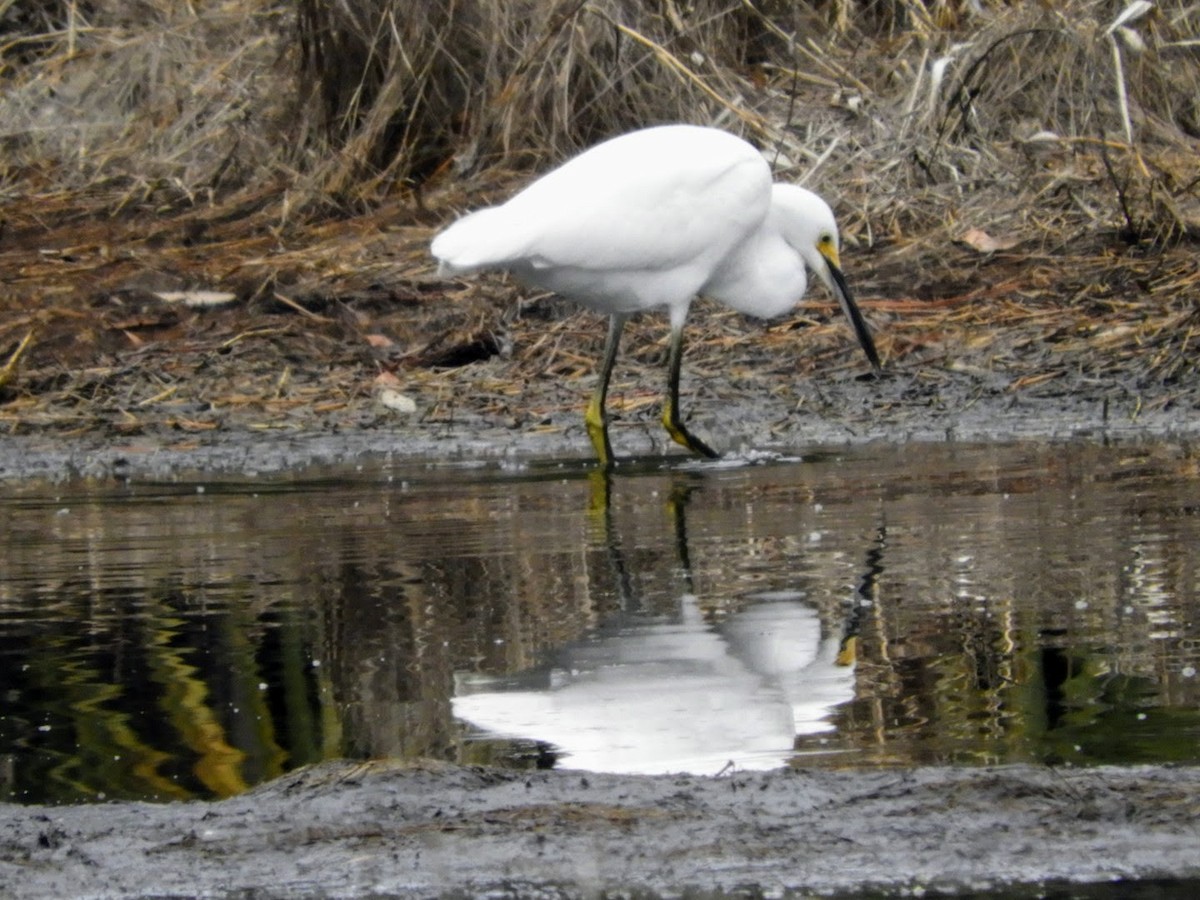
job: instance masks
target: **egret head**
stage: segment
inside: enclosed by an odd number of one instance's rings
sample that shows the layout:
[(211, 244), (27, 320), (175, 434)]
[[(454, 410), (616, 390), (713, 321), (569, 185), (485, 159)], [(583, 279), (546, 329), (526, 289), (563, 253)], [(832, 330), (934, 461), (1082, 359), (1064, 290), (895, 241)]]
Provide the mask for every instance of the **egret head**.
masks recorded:
[(772, 205), (781, 217), (781, 230), (787, 243), (800, 254), (809, 269), (814, 272), (838, 302), (873, 367), (879, 371), (880, 363), (871, 334), (850, 292), (841, 270), (839, 232), (832, 210), (822, 198), (812, 192), (794, 185), (776, 183), (773, 188)]
[(794, 185), (775, 183), (773, 190), (773, 207), (779, 212), (781, 230), (786, 241), (804, 260), (807, 266), (834, 295), (838, 296), (839, 287), (834, 272), (841, 272), (839, 231), (832, 211), (828, 204), (817, 194)]

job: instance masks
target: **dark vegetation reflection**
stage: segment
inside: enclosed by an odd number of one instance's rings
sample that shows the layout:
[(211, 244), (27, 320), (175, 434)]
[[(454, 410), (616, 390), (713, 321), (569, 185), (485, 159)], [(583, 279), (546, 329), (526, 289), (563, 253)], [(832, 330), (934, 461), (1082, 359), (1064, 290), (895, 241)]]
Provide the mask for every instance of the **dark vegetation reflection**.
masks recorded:
[(21, 802), (229, 796), (300, 765), (332, 757), (418, 757), (524, 766), (572, 764), (543, 734), (496, 734), (456, 718), (456, 704), (489, 692), (553, 690), (660, 629), (683, 623), (736, 658), (764, 614), (790, 607), (793, 623), (809, 619), (848, 674), (845, 695), (782, 756), (793, 764), (1200, 762), (1200, 632), (1194, 547), (1200, 544), (1200, 479), (1195, 458), (1180, 447), (946, 447), (867, 450), (808, 458), (802, 465), (634, 465), (599, 484), (582, 468), (381, 470), (284, 482), (9, 487), (0, 502), (0, 797)]

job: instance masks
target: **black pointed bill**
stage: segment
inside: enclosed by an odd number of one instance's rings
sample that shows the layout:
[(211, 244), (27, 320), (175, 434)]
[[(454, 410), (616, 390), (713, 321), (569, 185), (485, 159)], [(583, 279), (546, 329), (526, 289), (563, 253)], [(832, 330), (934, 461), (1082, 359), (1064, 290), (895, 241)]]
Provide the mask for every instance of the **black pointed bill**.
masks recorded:
[(881, 363), (869, 328), (849, 290), (847, 283), (835, 259), (831, 259), (829, 254), (822, 249), (822, 254), (825, 259), (829, 275), (829, 285), (852, 328), (870, 363), (877, 372), (881, 370)]

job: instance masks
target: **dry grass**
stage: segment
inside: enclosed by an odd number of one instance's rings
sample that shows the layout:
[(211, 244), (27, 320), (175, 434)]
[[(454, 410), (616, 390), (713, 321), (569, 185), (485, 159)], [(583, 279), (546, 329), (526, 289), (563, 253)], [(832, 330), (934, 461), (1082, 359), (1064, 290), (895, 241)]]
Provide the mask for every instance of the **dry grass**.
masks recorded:
[[(840, 0), (810, 7), (767, 0), (543, 0), (416, 3), (405, 0), (214, 1), (68, 0), (32, 5), (0, 1), (0, 390), (9, 427), (87, 427), (87, 397), (107, 397), (136, 431), (159, 393), (203, 405), (222, 388), (196, 374), (228, 354), (259, 347), (261, 373), (230, 395), (278, 398), (309, 378), (314, 405), (358, 402), (379, 371), (440, 368), (514, 347), (499, 377), (519, 382), (531, 372), (583, 378), (591, 371), (599, 328), (582, 314), (536, 322), (516, 316), (515, 291), (497, 280), (452, 285), (434, 279), (425, 247), (433, 227), (601, 137), (650, 123), (685, 120), (722, 125), (760, 143), (782, 177), (806, 183), (833, 198), (843, 224), (847, 262), (893, 366), (932, 367), (959, 354), (1032, 387), (1062, 368), (1176, 383), (1191, 378), (1199, 314), (1195, 243), (1200, 234), (1200, 10), (1183, 0), (1154, 5), (1085, 1), (1007, 6), (897, 0), (859, 8)], [(701, 308), (689, 365), (727, 358), (756, 326)], [(773, 336), (807, 326), (814, 342), (810, 365), (841, 366), (846, 344), (822, 314), (777, 325), (755, 347), (769, 354)], [(243, 303), (217, 315), (164, 310), (153, 292), (196, 287), (233, 291)], [(166, 385), (139, 383), (119, 358), (131, 350), (183, 373)], [(657, 362), (656, 326), (631, 361)]]
[[(641, 0), (471, 0), (450, 4), (387, 0), (179, 3), (162, 0), (59, 0), (30, 11), (0, 2), (2, 198), (11, 201), (65, 201), (108, 212), (163, 212), (223, 203), (248, 186), (274, 185), (279, 195), (265, 212), (286, 224), (300, 210), (322, 214), (372, 209), (388, 196), (423, 189), (426, 197), (462, 177), (541, 168), (601, 138), (650, 123), (687, 120), (716, 124), (747, 134), (773, 155), (781, 175), (829, 186), (831, 194), (852, 196), (856, 179), (872, 189), (859, 210), (872, 228), (891, 228), (898, 206), (918, 232), (944, 218), (946, 197), (1020, 193), (1027, 204), (1102, 165), (1109, 195), (1090, 199), (1134, 238), (1176, 239), (1198, 226), (1195, 150), (1200, 129), (1200, 12), (1182, 0), (1159, 5), (1088, 2), (985, 7), (980, 14), (952, 4), (894, 0), (855, 17), (844, 2), (821, 7), (743, 0), (702, 0), (685, 6)], [(1058, 184), (1035, 183), (1046, 170), (1054, 170)]]

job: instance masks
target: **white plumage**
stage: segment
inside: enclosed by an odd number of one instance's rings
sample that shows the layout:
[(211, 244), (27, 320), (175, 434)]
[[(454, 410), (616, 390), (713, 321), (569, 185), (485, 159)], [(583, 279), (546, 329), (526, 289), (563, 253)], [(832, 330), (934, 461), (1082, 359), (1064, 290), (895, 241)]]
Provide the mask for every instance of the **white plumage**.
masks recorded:
[(672, 124), (629, 133), (595, 146), (532, 183), (506, 203), (469, 214), (436, 235), (431, 248), (442, 273), (455, 274), (504, 269), (525, 284), (555, 292), (610, 316), (609, 334), (598, 385), (587, 411), (588, 431), (602, 465), (613, 464), (603, 405), (622, 327), (630, 314), (645, 310), (667, 308), (672, 329), (664, 424), (675, 441), (704, 456), (717, 455), (683, 426), (677, 410), (683, 327), (692, 299), (702, 294), (743, 313), (768, 318), (788, 312), (801, 300), (807, 285), (806, 267), (812, 269), (838, 300), (873, 366), (879, 365), (872, 339), (840, 272), (838, 230), (830, 207), (814, 193), (792, 185), (773, 183), (767, 160), (746, 141), (718, 129)]

